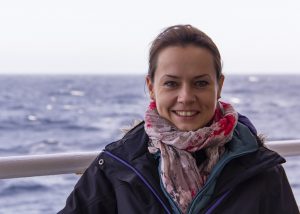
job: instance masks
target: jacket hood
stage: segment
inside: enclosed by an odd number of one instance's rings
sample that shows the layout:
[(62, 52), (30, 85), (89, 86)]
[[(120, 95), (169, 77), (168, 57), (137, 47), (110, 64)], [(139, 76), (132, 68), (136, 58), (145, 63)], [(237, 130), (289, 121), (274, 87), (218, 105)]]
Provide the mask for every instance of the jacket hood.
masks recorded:
[(131, 129), (122, 139), (112, 143), (108, 144), (105, 148), (105, 150), (110, 151), (119, 157), (130, 162), (134, 161), (137, 158), (145, 154), (148, 150), (148, 146), (147, 142), (149, 141), (149, 137), (148, 136), (144, 130), (144, 122), (141, 122), (136, 126)]

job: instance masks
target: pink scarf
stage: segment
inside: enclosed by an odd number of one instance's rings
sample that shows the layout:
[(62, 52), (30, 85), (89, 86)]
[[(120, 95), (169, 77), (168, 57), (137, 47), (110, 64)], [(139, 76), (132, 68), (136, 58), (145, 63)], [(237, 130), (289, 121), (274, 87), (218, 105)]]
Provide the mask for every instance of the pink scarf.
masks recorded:
[[(149, 152), (154, 154), (160, 150), (161, 158), (160, 165), (162, 184), (184, 214), (187, 210), (189, 205), (198, 192), (204, 185), (212, 169), (218, 161), (220, 156), (225, 152), (224, 144), (231, 140), (237, 121), (238, 115), (231, 105), (223, 102), (219, 102), (216, 109), (212, 124), (210, 126), (201, 128), (195, 131), (181, 131), (168, 121), (160, 116), (157, 111), (155, 102), (151, 102), (145, 114), (145, 130), (150, 139), (149, 148)], [(207, 159), (197, 166), (196, 161), (191, 153), (204, 148)]]

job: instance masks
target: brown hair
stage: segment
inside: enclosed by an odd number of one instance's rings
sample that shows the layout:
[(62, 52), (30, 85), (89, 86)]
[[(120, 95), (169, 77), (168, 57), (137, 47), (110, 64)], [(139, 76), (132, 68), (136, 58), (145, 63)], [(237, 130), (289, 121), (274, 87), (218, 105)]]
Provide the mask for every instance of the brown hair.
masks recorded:
[(175, 25), (167, 28), (160, 33), (155, 39), (152, 43), (149, 53), (149, 64), (148, 75), (153, 83), (154, 77), (157, 66), (157, 62), (159, 53), (165, 48), (171, 46), (183, 46), (191, 44), (200, 47), (205, 48), (210, 51), (214, 59), (214, 63), (216, 74), (217, 79), (219, 79), (221, 75), (222, 71), (222, 67), (221, 58), (219, 51), (217, 47), (210, 37), (203, 32), (196, 28), (190, 25)]

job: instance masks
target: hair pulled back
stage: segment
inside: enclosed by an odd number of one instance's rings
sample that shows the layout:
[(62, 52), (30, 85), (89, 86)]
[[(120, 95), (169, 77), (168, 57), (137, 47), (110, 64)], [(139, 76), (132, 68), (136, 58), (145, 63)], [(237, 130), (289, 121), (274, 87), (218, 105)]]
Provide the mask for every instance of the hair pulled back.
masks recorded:
[(159, 54), (163, 49), (172, 46), (179, 46), (194, 45), (209, 50), (213, 57), (214, 65), (216, 72), (216, 76), (218, 80), (222, 73), (222, 68), (221, 57), (219, 51), (217, 47), (210, 37), (203, 32), (196, 28), (191, 25), (175, 25), (167, 28), (160, 33), (155, 39), (152, 43), (149, 53), (149, 62), (148, 75), (153, 83), (154, 81), (154, 77), (157, 66), (157, 62)]

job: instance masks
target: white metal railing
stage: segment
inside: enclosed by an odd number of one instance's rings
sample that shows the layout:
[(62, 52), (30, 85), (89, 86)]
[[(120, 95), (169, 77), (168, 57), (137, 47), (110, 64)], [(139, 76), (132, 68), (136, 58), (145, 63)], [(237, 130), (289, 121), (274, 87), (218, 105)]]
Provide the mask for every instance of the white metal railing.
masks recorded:
[(81, 174), (87, 167), (96, 157), (99, 152), (96, 152), (83, 152), (65, 153), (34, 155), (16, 156), (0, 157), (0, 179), (8, 178), (29, 177), (33, 176), (50, 175), (76, 173)]
[[(0, 179), (26, 177), (48, 175), (67, 174), (71, 173), (75, 173), (79, 174), (84, 172), (91, 162), (95, 159), (99, 152), (85, 152), (63, 153), (52, 154), (34, 155), (18, 156), (0, 157)], [(277, 152), (283, 156), (291, 156), (300, 155), (300, 138), (299, 140), (273, 141), (266, 143), (267, 147)]]

